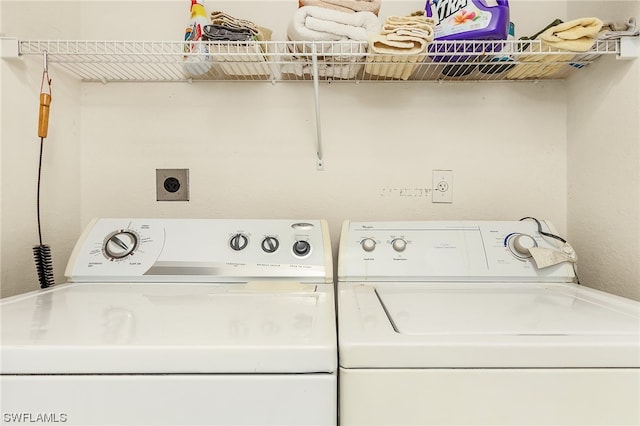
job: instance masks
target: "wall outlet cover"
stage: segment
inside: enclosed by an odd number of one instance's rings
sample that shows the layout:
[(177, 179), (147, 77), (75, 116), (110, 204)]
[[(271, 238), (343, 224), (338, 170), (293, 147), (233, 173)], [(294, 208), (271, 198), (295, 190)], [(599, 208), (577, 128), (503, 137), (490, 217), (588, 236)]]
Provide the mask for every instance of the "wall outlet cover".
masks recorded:
[(432, 189), (432, 203), (453, 203), (453, 170), (433, 170)]
[(189, 169), (156, 169), (156, 185), (157, 201), (189, 201)]

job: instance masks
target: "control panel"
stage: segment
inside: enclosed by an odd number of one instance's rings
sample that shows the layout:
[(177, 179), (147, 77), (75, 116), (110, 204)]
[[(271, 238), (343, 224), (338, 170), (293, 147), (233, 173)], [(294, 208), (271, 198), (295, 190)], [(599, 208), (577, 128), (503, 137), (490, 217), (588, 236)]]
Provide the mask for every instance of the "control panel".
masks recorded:
[[(539, 268), (533, 258), (532, 251), (538, 248), (561, 251), (562, 244), (558, 241), (541, 234), (535, 221), (436, 221), (392, 222), (347, 222), (343, 224), (339, 250), (338, 269), (338, 280), (345, 281), (521, 281), (571, 282), (574, 278), (573, 266), (568, 263), (561, 263), (545, 268)], [(543, 233), (556, 233), (552, 225), (542, 220)]]
[(269, 220), (177, 219), (96, 219), (90, 224), (77, 242), (66, 270), (66, 275), (70, 281), (136, 281), (209, 282), (248, 281), (264, 279), (294, 279), (305, 282), (331, 282), (333, 278), (331, 248), (327, 223), (321, 220)]

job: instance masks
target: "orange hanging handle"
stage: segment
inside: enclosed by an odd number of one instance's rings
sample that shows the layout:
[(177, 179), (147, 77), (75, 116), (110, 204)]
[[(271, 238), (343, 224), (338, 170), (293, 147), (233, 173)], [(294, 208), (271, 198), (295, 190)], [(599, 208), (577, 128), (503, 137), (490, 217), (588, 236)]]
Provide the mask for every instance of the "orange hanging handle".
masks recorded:
[(42, 77), (40, 94), (39, 99), (40, 106), (39, 107), (38, 136), (42, 138), (46, 138), (48, 133), (49, 114), (51, 101), (51, 80), (48, 75), (47, 54), (45, 50), (44, 55), (44, 69)]
[(46, 93), (41, 93), (40, 96), (39, 121), (38, 122), (38, 136), (42, 138), (46, 138), (48, 133), (49, 111), (50, 111), (51, 95)]

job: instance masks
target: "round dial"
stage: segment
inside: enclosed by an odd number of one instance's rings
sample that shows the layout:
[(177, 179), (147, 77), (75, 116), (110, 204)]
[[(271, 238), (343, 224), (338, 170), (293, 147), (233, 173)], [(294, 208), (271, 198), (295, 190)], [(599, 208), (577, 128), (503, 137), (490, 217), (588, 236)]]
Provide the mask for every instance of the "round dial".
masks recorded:
[(308, 241), (300, 240), (294, 243), (293, 247), (293, 251), (295, 255), (300, 256), (304, 256), (310, 253), (311, 247), (311, 246)]
[(237, 233), (230, 238), (229, 244), (232, 249), (236, 251), (240, 251), (246, 248), (248, 244), (248, 238), (246, 235), (241, 233)]
[(514, 250), (519, 254), (524, 255), (530, 255), (530, 249), (536, 246), (535, 240), (529, 235), (522, 234), (515, 237), (513, 245)]
[(139, 244), (139, 239), (135, 232), (128, 230), (120, 230), (122, 231), (117, 231), (109, 235), (106, 239), (104, 245), (104, 252), (107, 257), (111, 259), (121, 259), (134, 253)]
[(264, 252), (269, 253), (274, 253), (279, 247), (279, 242), (277, 238), (269, 236), (264, 238), (261, 244), (261, 246)]
[(406, 248), (407, 244), (405, 240), (401, 238), (397, 238), (392, 241), (392, 246), (395, 251), (400, 252), (404, 251)]
[(532, 236), (525, 234), (515, 234), (510, 238), (508, 242), (508, 246), (510, 250), (516, 257), (523, 258), (527, 258), (531, 257), (530, 249), (537, 246), (537, 244)]
[(364, 251), (369, 252), (373, 251), (376, 247), (376, 243), (374, 239), (370, 238), (366, 238), (361, 241), (361, 245)]

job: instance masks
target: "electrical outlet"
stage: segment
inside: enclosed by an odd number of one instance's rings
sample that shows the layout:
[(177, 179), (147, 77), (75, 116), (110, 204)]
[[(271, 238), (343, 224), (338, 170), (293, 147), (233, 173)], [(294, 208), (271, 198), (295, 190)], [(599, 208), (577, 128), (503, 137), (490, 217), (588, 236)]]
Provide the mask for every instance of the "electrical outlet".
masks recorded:
[(157, 201), (189, 201), (189, 169), (156, 169), (156, 183)]
[(432, 203), (453, 203), (453, 198), (452, 194), (453, 190), (453, 170), (433, 170), (432, 174), (433, 178), (432, 199)]

